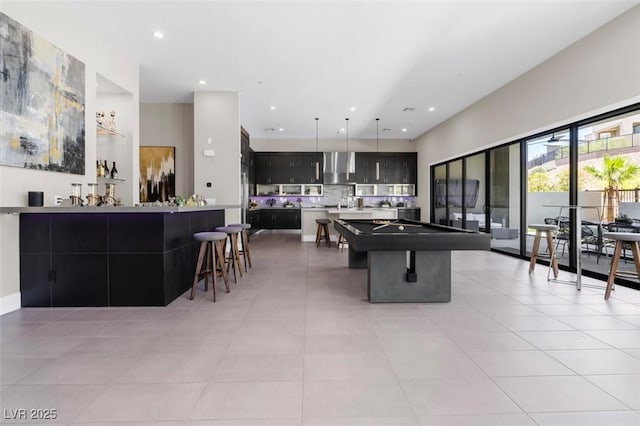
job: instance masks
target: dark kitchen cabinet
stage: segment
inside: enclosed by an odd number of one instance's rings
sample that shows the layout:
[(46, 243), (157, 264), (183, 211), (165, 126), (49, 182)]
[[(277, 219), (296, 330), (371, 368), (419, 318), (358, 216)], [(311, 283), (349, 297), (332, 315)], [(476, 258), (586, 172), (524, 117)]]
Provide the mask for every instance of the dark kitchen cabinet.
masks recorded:
[(258, 184), (307, 184), (322, 183), (323, 179), (322, 170), (323, 166), (322, 154), (313, 152), (286, 153), (259, 152), (255, 154), (255, 182)]
[(421, 213), (421, 209), (419, 208), (398, 208), (398, 216), (397, 214), (398, 219), (406, 219), (420, 221)]
[(250, 211), (248, 215), (248, 221), (252, 224), (252, 229), (301, 229), (301, 213), (300, 209), (288, 208), (273, 208), (271, 209), (262, 209)]
[(252, 228), (249, 228), (253, 231), (260, 229), (262, 229), (262, 214), (263, 210), (249, 210), (247, 213), (247, 222), (252, 225)]
[(356, 183), (361, 184), (417, 184), (417, 153), (388, 153), (358, 152), (355, 157), (356, 165)]
[(399, 153), (388, 157), (385, 160), (385, 170), (384, 175), (385, 183), (398, 184), (415, 184), (417, 181), (417, 153), (407, 153), (405, 154)]
[(256, 196), (256, 190), (255, 159), (255, 153), (251, 148), (249, 151), (248, 178), (249, 190), (249, 196)]
[(384, 160), (381, 154), (377, 153), (364, 152), (362, 153), (358, 152), (355, 154), (356, 172), (356, 183), (361, 184), (367, 184), (384, 183), (384, 181), (380, 179), (380, 175), (376, 173), (376, 166), (378, 163), (378, 168), (379, 172), (383, 172), (384, 167), (383, 162)]
[(245, 165), (249, 165), (250, 161), (250, 136), (248, 132), (241, 126), (241, 163)]

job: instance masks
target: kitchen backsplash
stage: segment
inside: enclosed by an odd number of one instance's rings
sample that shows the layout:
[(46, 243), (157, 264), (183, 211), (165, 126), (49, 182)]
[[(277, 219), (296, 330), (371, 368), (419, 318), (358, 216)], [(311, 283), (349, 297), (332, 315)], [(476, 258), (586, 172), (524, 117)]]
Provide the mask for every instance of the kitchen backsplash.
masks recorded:
[[(255, 201), (258, 207), (264, 207), (268, 206), (268, 200), (275, 200), (275, 207), (281, 206), (287, 202), (293, 203), (296, 207), (333, 206), (340, 204), (346, 207), (348, 198), (351, 197), (351, 205), (355, 205), (354, 194), (355, 189), (354, 185), (324, 185), (324, 195), (318, 197), (280, 196), (251, 196), (250, 200)], [(367, 207), (379, 207), (382, 201), (389, 201), (394, 208), (399, 202), (406, 207), (413, 207), (415, 204), (415, 197), (411, 196), (365, 196), (363, 204)]]

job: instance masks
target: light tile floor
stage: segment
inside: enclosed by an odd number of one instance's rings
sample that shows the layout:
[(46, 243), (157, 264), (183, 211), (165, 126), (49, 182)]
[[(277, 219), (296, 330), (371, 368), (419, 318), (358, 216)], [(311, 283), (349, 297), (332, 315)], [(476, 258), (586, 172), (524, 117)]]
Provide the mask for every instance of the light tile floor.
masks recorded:
[[(640, 425), (640, 292), (618, 286), (609, 301), (603, 301), (603, 290), (587, 288), (578, 293), (574, 287), (546, 282), (546, 268), (539, 265), (531, 276), (526, 262), (490, 252), (461, 252), (453, 254), (453, 288), (451, 304), (369, 304), (366, 300), (366, 271), (347, 269), (347, 252), (299, 241), (299, 234), (266, 232), (252, 240), (254, 268), (227, 294), (219, 290), (217, 304), (201, 288), (195, 301), (188, 301), (188, 292), (166, 308), (97, 308), (25, 309), (0, 317), (0, 388), (1, 422), (11, 423), (11, 414), (23, 409), (57, 409), (57, 424), (272, 426), (560, 425)], [(44, 424), (34, 418), (20, 423)]]

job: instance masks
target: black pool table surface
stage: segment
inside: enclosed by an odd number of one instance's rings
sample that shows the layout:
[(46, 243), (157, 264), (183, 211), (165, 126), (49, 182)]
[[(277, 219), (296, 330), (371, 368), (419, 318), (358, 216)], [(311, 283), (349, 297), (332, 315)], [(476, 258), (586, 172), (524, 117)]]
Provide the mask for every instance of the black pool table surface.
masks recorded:
[(446, 226), (420, 222), (406, 219), (396, 220), (334, 220), (336, 230), (345, 237), (356, 251), (430, 250), (490, 250), (490, 235), (483, 233)]

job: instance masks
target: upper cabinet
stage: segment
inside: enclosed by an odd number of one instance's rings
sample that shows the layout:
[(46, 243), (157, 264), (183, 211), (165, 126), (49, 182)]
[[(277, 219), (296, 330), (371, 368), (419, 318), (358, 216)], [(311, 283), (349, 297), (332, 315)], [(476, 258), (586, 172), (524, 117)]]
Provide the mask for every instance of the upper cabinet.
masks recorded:
[(413, 184), (417, 183), (417, 153), (395, 153), (385, 159), (385, 183), (400, 184)]
[(356, 165), (356, 183), (361, 184), (413, 184), (417, 183), (417, 153), (391, 153), (357, 152), (355, 157)]
[[(273, 152), (256, 152), (254, 156), (255, 176), (255, 183), (263, 185), (282, 184), (323, 184), (323, 158), (322, 153), (312, 152), (295, 152), (291, 153)], [(355, 152), (355, 179), (357, 184), (417, 184), (417, 153), (397, 153)]]
[(322, 153), (310, 152), (284, 153), (276, 152), (257, 152), (255, 155), (255, 182), (258, 184), (315, 184), (323, 182), (323, 174)]
[(250, 166), (250, 136), (248, 132), (241, 126), (241, 163)]

